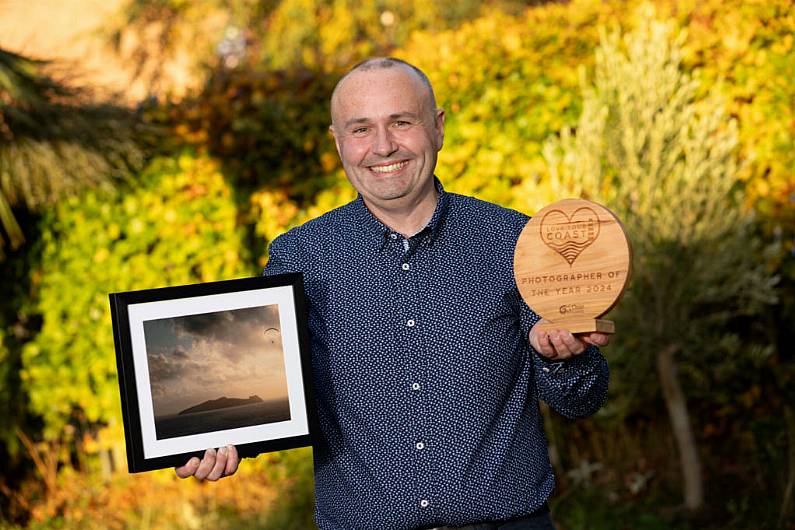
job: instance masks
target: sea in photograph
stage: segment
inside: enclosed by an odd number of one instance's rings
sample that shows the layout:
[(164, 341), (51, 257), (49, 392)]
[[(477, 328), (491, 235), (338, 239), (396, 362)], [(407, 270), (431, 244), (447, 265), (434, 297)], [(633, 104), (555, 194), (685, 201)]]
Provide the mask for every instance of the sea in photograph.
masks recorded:
[(165, 439), (263, 424), (290, 420), (289, 399), (280, 399), (198, 412), (162, 416), (155, 419), (156, 439)]

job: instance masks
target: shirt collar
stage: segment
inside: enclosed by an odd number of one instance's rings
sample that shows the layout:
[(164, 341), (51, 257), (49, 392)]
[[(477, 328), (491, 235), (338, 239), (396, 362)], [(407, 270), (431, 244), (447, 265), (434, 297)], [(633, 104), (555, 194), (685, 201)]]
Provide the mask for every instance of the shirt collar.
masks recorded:
[[(358, 211), (363, 231), (368, 239), (372, 242), (373, 246), (382, 248), (386, 241), (394, 232), (380, 221), (367, 207), (361, 194), (358, 194), (355, 204), (356, 211)], [(432, 244), (438, 237), (445, 220), (449, 204), (449, 195), (444, 189), (439, 179), (434, 175), (434, 185), (438, 194), (437, 203), (433, 214), (428, 223), (417, 235), (430, 230), (430, 243)]]

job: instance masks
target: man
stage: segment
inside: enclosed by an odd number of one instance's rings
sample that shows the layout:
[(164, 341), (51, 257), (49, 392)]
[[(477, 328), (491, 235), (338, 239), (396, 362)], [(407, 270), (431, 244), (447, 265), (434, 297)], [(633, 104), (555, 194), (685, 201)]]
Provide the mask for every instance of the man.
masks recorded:
[[(546, 333), (535, 328), (538, 318), (520, 299), (512, 276), (513, 249), (527, 216), (472, 198), (445, 192), (433, 173), (444, 136), (444, 110), (437, 109), (431, 86), (423, 72), (399, 60), (377, 58), (358, 65), (339, 81), (331, 98), (332, 133), (347, 176), (360, 198), (286, 233), (273, 241), (265, 274), (304, 272), (320, 430), (315, 446), (316, 520), (321, 530), (402, 530), (450, 527), (516, 529), (554, 529), (545, 504), (554, 486), (537, 399), (541, 398), (566, 417), (577, 418), (595, 413), (606, 398), (608, 365), (596, 346), (607, 344), (607, 335), (595, 333), (575, 337), (565, 329)], [(177, 469), (177, 475), (216, 480), (235, 471), (238, 457), (233, 448), (226, 448)]]

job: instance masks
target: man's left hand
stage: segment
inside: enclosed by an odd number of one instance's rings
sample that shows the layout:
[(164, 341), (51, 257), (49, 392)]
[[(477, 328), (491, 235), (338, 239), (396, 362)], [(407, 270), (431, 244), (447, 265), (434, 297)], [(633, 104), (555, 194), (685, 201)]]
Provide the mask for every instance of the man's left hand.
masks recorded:
[(609, 335), (597, 332), (574, 334), (564, 329), (558, 329), (546, 331), (538, 329), (539, 324), (549, 322), (542, 319), (531, 328), (528, 339), (532, 347), (543, 356), (550, 360), (559, 361), (567, 359), (580, 354), (585, 351), (588, 345), (605, 346), (609, 343)]

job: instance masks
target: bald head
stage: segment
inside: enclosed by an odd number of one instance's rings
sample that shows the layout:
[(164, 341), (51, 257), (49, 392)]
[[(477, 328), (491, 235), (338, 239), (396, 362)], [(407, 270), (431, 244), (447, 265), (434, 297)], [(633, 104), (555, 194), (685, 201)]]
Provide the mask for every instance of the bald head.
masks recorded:
[(340, 80), (334, 91), (331, 102), (332, 123), (330, 128), (347, 177), (372, 212), (388, 226), (406, 224), (404, 233), (415, 233), (433, 212), (436, 204), (436, 192), (433, 177), (438, 151), (443, 147), (444, 131), (444, 110), (436, 108), (432, 90), (426, 76), (416, 68), (402, 61), (389, 58), (370, 59), (356, 66)]
[(332, 93), (331, 100), (331, 105), (332, 123), (335, 123), (335, 110), (338, 105), (340, 95), (347, 80), (358, 73), (379, 70), (393, 69), (397, 68), (405, 71), (418, 81), (418, 88), (424, 92), (426, 97), (429, 110), (436, 111), (436, 102), (434, 92), (429, 79), (420, 69), (413, 65), (400, 59), (389, 57), (378, 57), (365, 60), (352, 67), (337, 83)]

